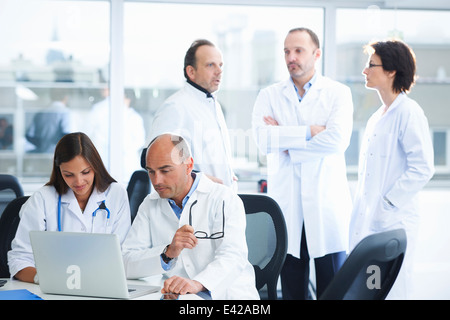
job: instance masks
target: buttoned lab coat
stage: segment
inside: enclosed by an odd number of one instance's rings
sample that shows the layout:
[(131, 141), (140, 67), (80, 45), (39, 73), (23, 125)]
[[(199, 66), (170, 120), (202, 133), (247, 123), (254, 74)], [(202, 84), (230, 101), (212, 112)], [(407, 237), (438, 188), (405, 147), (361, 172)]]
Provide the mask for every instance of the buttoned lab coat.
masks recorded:
[[(380, 107), (371, 117), (368, 121), (362, 142), (359, 163), (359, 171), (358, 184), (355, 191), (354, 206), (351, 225), (351, 247), (355, 246), (360, 240), (369, 234), (393, 229), (398, 227), (405, 228), (408, 238), (408, 247), (415, 240), (411, 237), (417, 227), (419, 216), (417, 194), (431, 178), (434, 173), (434, 154), (427, 120), (420, 106), (405, 94), (400, 94), (383, 116), (384, 106)], [(391, 207), (384, 197), (395, 206)]]
[[(268, 186), (268, 194), (276, 200), (282, 209), (288, 229), (288, 253), (299, 259), (302, 228), (304, 222), (309, 254), (311, 258), (321, 257), (327, 254), (347, 250), (348, 246), (348, 228), (352, 205), (346, 174), (346, 166), (344, 153), (349, 144), (353, 121), (353, 105), (350, 89), (346, 86), (323, 76), (317, 75), (317, 79), (300, 103), (291, 79), (273, 85), (260, 91), (255, 103), (252, 118), (253, 133), (259, 148), (263, 154), (267, 154)], [(306, 142), (306, 131), (310, 125), (324, 125), (326, 129)], [(263, 116), (272, 116), (280, 126), (267, 126), (263, 120)]]
[(184, 87), (168, 98), (164, 103), (157, 111), (151, 127), (150, 138), (150, 142), (154, 138), (161, 134), (169, 132), (181, 135), (189, 143), (194, 161), (194, 169), (221, 179), (225, 185), (231, 186), (237, 191), (237, 183), (233, 181), (234, 173), (231, 165), (232, 159), (229, 135), (224, 116), (220, 105), (214, 96), (209, 97), (203, 92), (186, 82)]
[[(62, 231), (73, 232), (91, 232), (92, 228), (92, 214), (99, 206), (102, 201), (105, 200), (105, 205), (110, 211), (110, 221), (106, 228), (106, 213), (101, 210), (98, 211), (94, 221), (94, 227), (93, 231), (97, 233), (117, 233), (122, 244), (130, 227), (131, 221), (129, 205), (127, 194), (125, 189), (119, 183), (111, 183), (106, 192), (100, 192), (94, 187), (83, 214), (73, 192), (69, 187), (68, 192), (61, 196), (61, 223)], [(12, 250), (8, 252), (8, 262), (11, 276), (26, 267), (34, 267), (34, 258), (32, 253), (32, 249), (29, 237), (29, 231), (34, 230), (58, 231), (58, 199), (59, 195), (53, 186), (43, 186), (30, 197), (22, 207), (19, 213), (20, 217), (20, 221), (15, 238), (12, 242)]]
[[(213, 299), (260, 299), (255, 286), (255, 279), (253, 267), (248, 260), (248, 252), (245, 235), (246, 221), (243, 204), (239, 197), (228, 187), (213, 182), (203, 174), (198, 173), (199, 184), (183, 208), (180, 219), (176, 216), (167, 199), (162, 199), (155, 191), (147, 196), (141, 205), (128, 235), (122, 247), (127, 277), (132, 279), (154, 275), (163, 275), (162, 280), (175, 275), (199, 281), (210, 291)], [(195, 231), (204, 231), (209, 235), (222, 230), (224, 224), (224, 237), (219, 239), (198, 239), (198, 245), (192, 249), (183, 249), (181, 253), (175, 260), (171, 270), (167, 271), (162, 268), (160, 255), (166, 246), (171, 243), (176, 230), (189, 223), (189, 213), (192, 203), (198, 201), (192, 208), (192, 225)], [(225, 222), (223, 221), (222, 206), (225, 202), (224, 212)]]

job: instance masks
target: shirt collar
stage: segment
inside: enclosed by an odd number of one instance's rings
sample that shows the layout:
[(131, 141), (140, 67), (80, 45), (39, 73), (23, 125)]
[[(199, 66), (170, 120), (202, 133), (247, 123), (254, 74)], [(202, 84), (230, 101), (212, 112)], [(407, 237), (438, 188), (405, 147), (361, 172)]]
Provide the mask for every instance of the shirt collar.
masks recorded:
[(197, 175), (193, 172), (191, 174), (194, 180), (192, 185), (187, 195), (183, 198), (182, 203), (182, 208), (179, 208), (176, 204), (174, 200), (170, 199), (168, 199), (168, 201), (171, 207), (174, 211), (178, 218), (180, 218), (180, 215), (185, 205), (195, 190), (196, 190), (200, 180)]
[(317, 77), (317, 73), (314, 73), (313, 77), (303, 86), (303, 88), (305, 91), (303, 95), (303, 97), (299, 95), (298, 89), (295, 84), (292, 78), (291, 76), (290, 79), (290, 80), (292, 84), (293, 84), (298, 97), (300, 101), (301, 101), (311, 87), (316, 81)]

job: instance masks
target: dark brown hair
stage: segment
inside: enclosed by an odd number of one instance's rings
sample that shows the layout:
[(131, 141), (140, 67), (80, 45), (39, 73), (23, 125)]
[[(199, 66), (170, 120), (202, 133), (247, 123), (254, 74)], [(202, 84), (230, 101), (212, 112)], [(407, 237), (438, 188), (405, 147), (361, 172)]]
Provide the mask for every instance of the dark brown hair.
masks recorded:
[(300, 27), (292, 29), (287, 33), (289, 34), (295, 32), (306, 32), (309, 34), (312, 41), (316, 46), (318, 48), (320, 48), (320, 44), (318, 36), (312, 30), (308, 28), (303, 27)]
[(184, 75), (187, 80), (189, 80), (189, 78), (186, 69), (189, 65), (195, 68), (196, 70), (196, 52), (198, 48), (204, 45), (209, 45), (207, 46), (215, 47), (213, 43), (211, 41), (204, 39), (198, 39), (193, 42), (188, 50), (187, 50), (184, 61)]
[(415, 82), (416, 62), (415, 55), (412, 49), (403, 42), (399, 40), (389, 40), (387, 41), (378, 41), (370, 43), (365, 46), (365, 52), (371, 54), (375, 54), (379, 56), (382, 64), (382, 68), (386, 71), (394, 71), (396, 72), (393, 84), (393, 91), (398, 93), (403, 92), (408, 92), (414, 84)]
[(98, 152), (94, 145), (88, 136), (81, 132), (76, 132), (65, 135), (61, 138), (57, 144), (55, 149), (52, 173), (49, 181), (46, 185), (54, 186), (56, 190), (59, 194), (64, 194), (68, 191), (69, 187), (65, 182), (61, 174), (60, 167), (61, 164), (69, 161), (80, 155), (89, 163), (95, 173), (94, 180), (94, 185), (100, 192), (104, 192), (112, 182), (117, 182), (110, 175), (106, 169)]

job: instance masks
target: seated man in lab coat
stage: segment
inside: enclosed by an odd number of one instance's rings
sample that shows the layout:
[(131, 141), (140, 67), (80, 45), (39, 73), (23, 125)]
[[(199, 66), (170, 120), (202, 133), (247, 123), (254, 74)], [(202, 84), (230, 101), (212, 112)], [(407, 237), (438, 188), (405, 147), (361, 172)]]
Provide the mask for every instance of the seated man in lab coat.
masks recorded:
[(163, 274), (164, 284), (161, 293), (197, 293), (201, 291), (209, 291), (213, 299), (260, 299), (255, 286), (254, 270), (247, 258), (248, 252), (245, 235), (246, 222), (244, 208), (240, 198), (228, 187), (213, 182), (202, 173), (193, 173), (193, 159), (186, 141), (182, 137), (163, 133), (151, 142), (147, 151), (146, 166), (155, 191), (146, 197), (140, 207), (131, 229), (123, 245), (124, 260), (127, 276), (131, 279)]

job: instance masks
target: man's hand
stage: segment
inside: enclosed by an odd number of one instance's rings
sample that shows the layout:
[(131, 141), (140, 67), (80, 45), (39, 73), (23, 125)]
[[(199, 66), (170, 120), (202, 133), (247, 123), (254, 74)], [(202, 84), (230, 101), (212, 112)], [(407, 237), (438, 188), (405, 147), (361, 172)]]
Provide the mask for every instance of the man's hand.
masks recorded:
[(313, 125), (311, 125), (310, 128), (311, 133), (311, 137), (313, 137), (319, 133), (325, 130), (326, 128), (325, 126)]
[(270, 116), (264, 116), (263, 118), (265, 123), (268, 125), (277, 126), (279, 125), (277, 121), (273, 118)]
[(224, 181), (214, 176), (208, 175), (206, 175), (208, 178), (214, 182), (221, 184), (225, 184), (222, 182)]
[[(310, 128), (311, 133), (311, 137), (313, 137), (319, 133), (326, 129), (326, 127), (325, 126), (317, 125), (311, 125)], [(263, 117), (265, 124), (274, 126), (278, 126), (279, 125), (277, 121), (273, 118), (270, 116), (265, 116)]]
[(185, 294), (190, 293), (194, 294), (199, 292), (205, 289), (203, 285), (199, 282), (195, 280), (192, 280), (177, 276), (173, 276), (164, 282), (164, 286), (161, 290), (162, 293), (172, 293)]
[(179, 256), (182, 250), (186, 248), (193, 249), (197, 245), (198, 241), (194, 234), (194, 230), (192, 226), (188, 225), (184, 225), (176, 231), (171, 244), (169, 246), (165, 254), (170, 258), (175, 258)]

